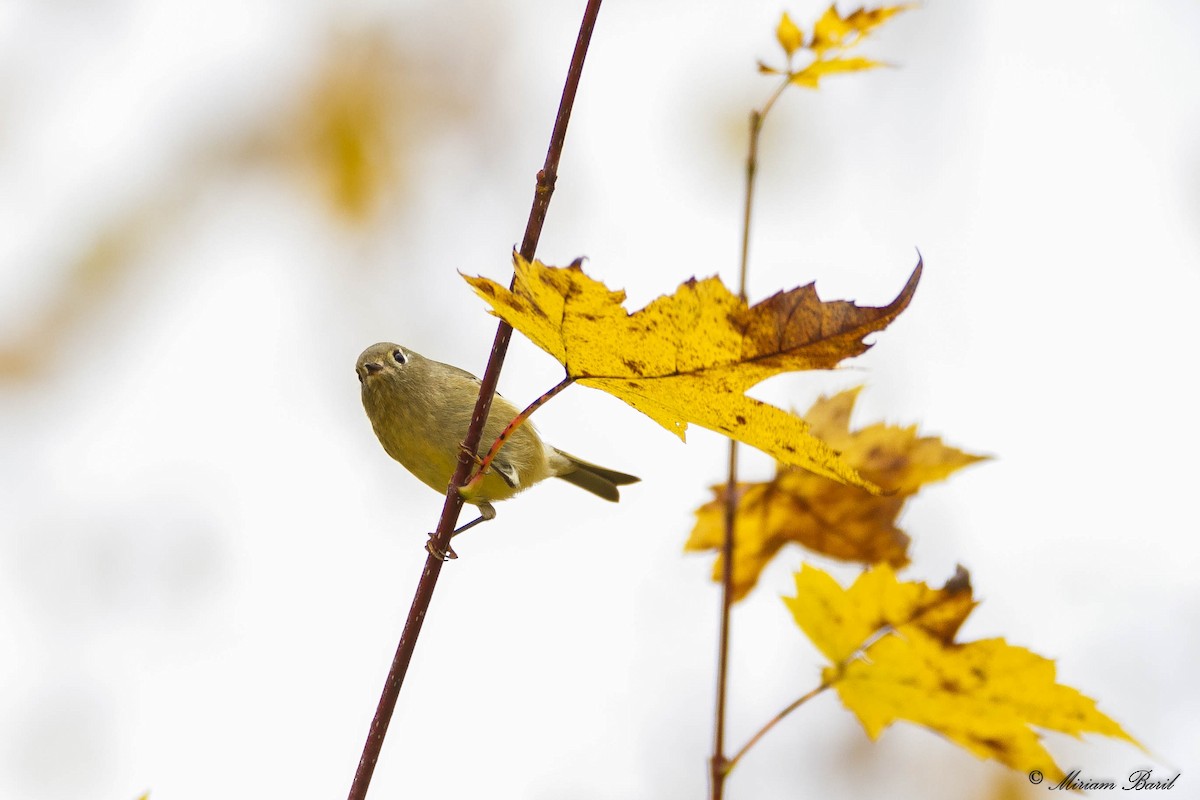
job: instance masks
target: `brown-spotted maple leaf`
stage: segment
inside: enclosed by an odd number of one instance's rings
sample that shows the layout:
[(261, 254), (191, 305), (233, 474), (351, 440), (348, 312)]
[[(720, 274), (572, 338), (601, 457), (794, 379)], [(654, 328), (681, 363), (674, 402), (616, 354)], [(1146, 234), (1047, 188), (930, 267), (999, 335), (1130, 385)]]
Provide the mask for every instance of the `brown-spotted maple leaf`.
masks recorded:
[(1056, 682), (1054, 662), (999, 638), (956, 643), (958, 629), (975, 606), (967, 573), (962, 569), (940, 590), (919, 582), (899, 582), (891, 568), (881, 564), (860, 575), (847, 590), (822, 571), (806, 564), (795, 576), (796, 596), (783, 599), (800, 628), (830, 662), (822, 671), (822, 685), (835, 688), (846, 708), (855, 714), (872, 740), (896, 720), (907, 720), (932, 729), (981, 758), (990, 758), (1023, 772), (1038, 770), (1056, 784), (1065, 776), (1041, 743), (1037, 728), (1076, 735), (1097, 733), (1139, 744), (1114, 721), (1097, 709), (1094, 701), (1074, 689)]
[[(797, 543), (813, 551), (839, 559), (867, 563), (886, 563), (898, 568), (908, 563), (909, 538), (895, 523), (907, 499), (928, 483), (946, 478), (956, 470), (985, 458), (944, 445), (937, 437), (919, 437), (915, 426), (901, 427), (879, 423), (851, 432), (850, 419), (860, 386), (829, 398), (821, 397), (804, 416), (813, 434), (828, 444), (856, 471), (885, 490), (884, 494), (868, 497), (862, 491), (780, 463), (771, 482), (737, 484), (733, 501), (737, 504), (733, 568), (733, 597), (741, 600), (755, 585), (763, 569), (787, 543)], [(724, 509), (728, 494), (726, 485), (713, 487), (715, 499), (700, 508), (685, 550), (721, 550), (724, 539)], [(714, 580), (722, 580), (720, 555), (714, 565)]]
[(691, 422), (768, 452), (783, 463), (808, 469), (839, 481), (879, 491), (810, 431), (801, 417), (744, 395), (746, 390), (773, 375), (791, 371), (829, 368), (868, 349), (863, 337), (887, 326), (909, 304), (923, 269), (919, 263), (896, 299), (884, 307), (861, 307), (847, 301), (820, 301), (813, 284), (778, 293), (750, 307), (716, 278), (687, 280), (672, 295), (660, 297), (633, 314), (623, 308), (624, 295), (585, 275), (578, 262), (562, 269), (527, 261), (514, 253), (514, 282), (511, 290), (486, 278), (466, 278), (495, 313), (557, 359), (575, 382), (613, 394), (682, 438)]

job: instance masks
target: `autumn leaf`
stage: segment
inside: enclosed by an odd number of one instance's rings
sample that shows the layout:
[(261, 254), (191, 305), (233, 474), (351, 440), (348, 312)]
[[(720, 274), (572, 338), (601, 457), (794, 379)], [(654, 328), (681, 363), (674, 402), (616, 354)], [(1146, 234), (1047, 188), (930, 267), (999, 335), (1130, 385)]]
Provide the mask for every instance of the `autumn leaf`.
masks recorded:
[(884, 63), (861, 57), (852, 57), (818, 60), (814, 61), (803, 69), (790, 75), (789, 81), (793, 84), (814, 89), (818, 88), (820, 78), (827, 75), (850, 72), (868, 70), (882, 65)]
[[(895, 523), (908, 498), (929, 483), (945, 479), (955, 471), (985, 458), (944, 445), (938, 437), (920, 437), (915, 426), (903, 427), (877, 423), (853, 432), (849, 429), (851, 414), (861, 386), (827, 398), (822, 396), (804, 416), (813, 434), (840, 453), (843, 460), (864, 477), (886, 491), (876, 497), (808, 472), (780, 464), (773, 480), (764, 483), (738, 483), (734, 496), (736, 506), (732, 596), (739, 601), (754, 588), (762, 571), (783, 547), (792, 542), (836, 559), (866, 563), (886, 563), (897, 569), (908, 563), (909, 538)], [(714, 499), (697, 510), (697, 521), (684, 549), (722, 551), (727, 485), (713, 486)], [(721, 581), (722, 563), (719, 555), (713, 569), (714, 580)]]
[(855, 28), (840, 16), (835, 3), (831, 5), (815, 23), (811, 48), (820, 55), (825, 50), (836, 47), (845, 47), (853, 43), (846, 40), (852, 34), (856, 33)]
[(874, 28), (879, 26), (898, 13), (916, 8), (914, 4), (905, 4), (897, 6), (883, 7), (871, 9), (861, 7), (844, 18), (845, 23), (860, 34), (864, 36), (870, 33)]
[(845, 49), (853, 46), (874, 29), (896, 14), (912, 8), (912, 4), (870, 9), (861, 7), (845, 17), (840, 16), (835, 4), (829, 7), (815, 24), (811, 48), (819, 55), (832, 48)]
[(466, 278), (495, 313), (557, 359), (578, 383), (613, 394), (682, 438), (691, 422), (771, 453), (777, 460), (875, 491), (879, 489), (845, 464), (827, 444), (811, 434), (801, 417), (744, 395), (745, 391), (772, 375), (798, 370), (827, 369), (870, 348), (862, 338), (887, 326), (909, 304), (922, 270), (920, 262), (894, 302), (884, 307), (861, 307), (845, 301), (820, 301), (812, 284), (779, 293), (751, 307), (715, 278), (683, 282), (673, 295), (660, 297), (639, 311), (628, 313), (622, 304), (626, 296), (585, 275), (578, 262), (562, 269), (527, 261), (514, 253), (514, 279), (512, 291), (486, 278)]
[(804, 45), (804, 34), (794, 23), (785, 11), (776, 30), (777, 39), (789, 58)]
[(1066, 777), (1043, 746), (1036, 729), (1053, 730), (1076, 736), (1093, 732), (1139, 744), (1114, 721), (1098, 710), (1094, 701), (1072, 688), (1056, 682), (1054, 663), (1026, 649), (1007, 644), (1002, 638), (955, 643), (957, 631), (975, 605), (967, 573), (962, 568), (943, 589), (934, 589), (921, 582), (900, 582), (887, 565), (874, 567), (845, 590), (821, 570), (806, 565), (795, 575), (796, 597), (783, 599), (799, 626), (831, 663), (822, 672), (823, 683), (836, 689), (845, 707), (855, 714), (872, 740), (896, 720), (907, 720), (932, 729), (981, 758), (990, 758), (1023, 772), (1040, 769), (1055, 784)]
[(759, 72), (786, 75), (788, 82), (802, 87), (817, 89), (821, 78), (830, 75), (868, 70), (885, 65), (881, 62), (858, 56), (847, 56), (846, 52), (858, 44), (876, 28), (898, 13), (910, 9), (910, 4), (875, 8), (860, 8), (844, 17), (839, 13), (835, 5), (831, 5), (815, 23), (810, 41), (806, 45), (802, 33), (785, 12), (776, 31), (776, 37), (787, 54), (790, 67), (792, 57), (800, 48), (808, 49), (815, 58), (801, 69), (781, 69), (759, 62)]

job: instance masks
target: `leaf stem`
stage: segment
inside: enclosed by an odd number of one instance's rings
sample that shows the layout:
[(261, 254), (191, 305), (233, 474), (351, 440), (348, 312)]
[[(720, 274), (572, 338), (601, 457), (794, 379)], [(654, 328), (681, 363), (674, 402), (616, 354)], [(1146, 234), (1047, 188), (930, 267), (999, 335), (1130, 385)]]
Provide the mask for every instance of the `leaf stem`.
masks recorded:
[(733, 769), (740, 760), (765, 734), (792, 712), (805, 703), (830, 687), (830, 684), (824, 682), (795, 701), (778, 713), (753, 735), (750, 739), (727, 763), (726, 768), (727, 772)]
[[(364, 800), (373, 774), (392, 715), (444, 562), (431, 554), (426, 560), (399, 643), (376, 710), (348, 796), (348, 800)], [(534, 196), (520, 252), (528, 260), (533, 260), (554, 189), (569, 120), (580, 81), (585, 58), (602, 0), (588, 0), (577, 37), (543, 167), (537, 174)], [(446, 498), (430, 550), (444, 553), (464, 502), (458, 490), (469, 474), (473, 464), (472, 454), (478, 445), (489, 410), (512, 333), (512, 327), (502, 321), (498, 327), (476, 405), (455, 472), (447, 488)]]
[(575, 382), (576, 378), (567, 376), (555, 386), (541, 395), (515, 417), (504, 429), (496, 439), (478, 467), (471, 479), (473, 481), (475, 477), (484, 475), (488, 469), (501, 448), (518, 428), (540, 407)]
[[(790, 83), (790, 75), (780, 83), (761, 108), (757, 112), (759, 119), (759, 127), (761, 130), (761, 123), (784, 91)], [(757, 145), (757, 140), (754, 144)]]

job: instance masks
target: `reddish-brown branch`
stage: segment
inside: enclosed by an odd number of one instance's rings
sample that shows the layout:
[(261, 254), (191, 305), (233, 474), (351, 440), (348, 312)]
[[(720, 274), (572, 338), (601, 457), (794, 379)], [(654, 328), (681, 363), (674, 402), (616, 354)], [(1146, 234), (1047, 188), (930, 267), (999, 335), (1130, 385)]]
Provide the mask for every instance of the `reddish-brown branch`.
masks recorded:
[[(366, 795), (403, 682), (444, 561), (431, 554), (427, 559), (374, 717), (372, 721), (347, 800), (364, 800)], [(543, 168), (538, 172), (533, 201), (520, 251), (527, 260), (533, 260), (555, 185), (558, 165), (565, 141), (566, 132), (601, 0), (588, 0), (577, 38)], [(501, 322), (496, 333), (487, 367), (482, 378), (479, 396), (456, 469), (448, 487), (446, 498), (436, 531), (432, 537), (431, 552), (445, 552), (463, 504), (458, 488), (465, 482), (473, 465), (472, 455), (478, 445), (496, 388), (512, 331), (511, 325)]]

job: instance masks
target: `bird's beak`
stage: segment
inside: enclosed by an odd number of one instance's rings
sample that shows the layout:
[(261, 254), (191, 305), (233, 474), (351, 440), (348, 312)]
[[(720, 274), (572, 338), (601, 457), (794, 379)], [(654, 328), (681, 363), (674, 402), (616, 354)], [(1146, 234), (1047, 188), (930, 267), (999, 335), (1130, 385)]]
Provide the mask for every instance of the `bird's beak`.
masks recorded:
[(367, 362), (363, 364), (362, 372), (360, 374), (360, 380), (364, 381), (374, 375), (382, 371), (384, 366), (377, 362)]

